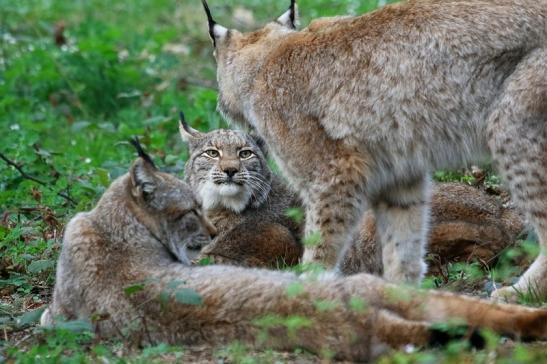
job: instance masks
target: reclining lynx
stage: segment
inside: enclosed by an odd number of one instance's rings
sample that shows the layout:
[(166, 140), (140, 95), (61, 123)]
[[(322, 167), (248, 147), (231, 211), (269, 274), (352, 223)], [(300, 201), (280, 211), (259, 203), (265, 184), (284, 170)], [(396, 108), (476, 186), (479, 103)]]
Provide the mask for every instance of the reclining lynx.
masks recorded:
[[(187, 344), (206, 343), (216, 345), (239, 340), (248, 344), (288, 350), (301, 347), (316, 353), (326, 349), (336, 353), (337, 357), (364, 361), (390, 347), (399, 347), (406, 344), (426, 345), (447, 338), (443, 333), (432, 328), (432, 322), (460, 318), (474, 326), (489, 327), (499, 332), (538, 338), (547, 337), (547, 310), (495, 303), (437, 291), (417, 291), (387, 283), (379, 278), (365, 274), (323, 282), (300, 279), (293, 273), (223, 266), (190, 267), (181, 263), (172, 250), (172, 245), (195, 238), (206, 239), (209, 235), (206, 221), (200, 216), (200, 208), (187, 185), (174, 177), (156, 170), (149, 158), (142, 151), (129, 173), (115, 180), (92, 211), (76, 215), (67, 225), (59, 260), (53, 301), (42, 317), (42, 325), (54, 324), (60, 315), (67, 319), (89, 319), (94, 323), (97, 333), (106, 336), (123, 335), (129, 342)], [(284, 325), (260, 326), (260, 319), (266, 315), (285, 318), (295, 314), (312, 320), (312, 324), (301, 327), (294, 336)], [(172, 292), (174, 283), (180, 283), (181, 288), (199, 293), (201, 304), (181, 303)], [(361, 299), (367, 306), (352, 310), (350, 303), (352, 297)], [(334, 304), (331, 310), (325, 311), (318, 308), (318, 301), (328, 301)], [(302, 291), (296, 296), (287, 294), (288, 286), (300, 285)], [(134, 287), (137, 282), (142, 289), (130, 295), (124, 288)], [(397, 293), (405, 298), (397, 301)]]
[[(543, 251), (514, 287), (520, 290), (534, 289), (542, 294), (547, 292), (547, 6), (546, 0), (458, 1), (413, 1), (388, 6), (363, 16), (321, 19), (300, 31), (296, 30), (297, 16), (294, 0), (288, 12), (256, 32), (242, 33), (216, 24), (203, 0), (215, 49), (219, 90), (218, 108), (229, 120), (252, 127), (264, 138), (281, 169), (301, 196), (306, 208), (306, 233), (321, 232), (322, 242), (305, 250), (304, 261), (322, 261), (334, 268), (347, 245), (349, 236), (367, 205), (375, 210), (386, 278), (393, 281), (419, 282), (424, 273), (423, 255), (428, 228), (430, 183), (427, 175), (437, 168), (453, 168), (491, 154), (517, 202), (537, 231)], [(498, 294), (509, 294), (513, 289), (507, 289)]]

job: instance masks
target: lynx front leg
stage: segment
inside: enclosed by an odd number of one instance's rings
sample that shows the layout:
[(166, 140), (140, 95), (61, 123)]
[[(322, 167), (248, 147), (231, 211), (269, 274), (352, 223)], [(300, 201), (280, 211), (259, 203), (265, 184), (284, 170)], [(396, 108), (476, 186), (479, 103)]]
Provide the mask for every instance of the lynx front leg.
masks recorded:
[(513, 287), (502, 288), (493, 293), (493, 297), (515, 299), (519, 293), (526, 294), (532, 293), (542, 298), (547, 297), (547, 73), (545, 69), (545, 60), (547, 56), (547, 48), (532, 51), (521, 63), (507, 80), (504, 94), (489, 120), (488, 129), (489, 145), (500, 172), (509, 186), (513, 200), (525, 213), (538, 234), (540, 247), (539, 256)]
[[(348, 245), (353, 230), (357, 227), (364, 209), (365, 201), (364, 191), (365, 179), (364, 175), (365, 167), (364, 160), (357, 155), (345, 155), (332, 161), (327, 169), (327, 175), (320, 176), (308, 189), (308, 195), (303, 198), (306, 206), (306, 223), (305, 230), (308, 239), (303, 258), (303, 262), (321, 262), (328, 268), (334, 268), (343, 255), (344, 247)], [(315, 235), (316, 239), (309, 239)]]
[(426, 266), (423, 260), (429, 224), (429, 203), (430, 183), (429, 178), (425, 178), (411, 185), (387, 191), (375, 202), (373, 206), (377, 221), (377, 233), (382, 245), (382, 255), (384, 270), (384, 277), (388, 280), (395, 282), (419, 283), (425, 272)]

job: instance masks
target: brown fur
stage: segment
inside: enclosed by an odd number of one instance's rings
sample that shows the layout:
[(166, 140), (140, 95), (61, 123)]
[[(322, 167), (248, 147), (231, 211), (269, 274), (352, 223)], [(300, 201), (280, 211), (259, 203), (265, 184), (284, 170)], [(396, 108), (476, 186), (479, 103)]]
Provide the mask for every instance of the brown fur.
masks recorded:
[[(296, 235), (284, 225), (267, 220), (267, 218), (257, 219), (250, 217), (232, 216), (239, 214), (229, 211), (213, 211), (208, 214), (220, 235), (203, 248), (195, 260), (199, 261), (208, 257), (212, 263), (237, 265), (249, 267), (262, 267), (276, 268), (298, 264), (303, 251), (303, 247)], [(222, 219), (222, 224), (214, 222)], [(244, 221), (236, 221), (240, 219)]]

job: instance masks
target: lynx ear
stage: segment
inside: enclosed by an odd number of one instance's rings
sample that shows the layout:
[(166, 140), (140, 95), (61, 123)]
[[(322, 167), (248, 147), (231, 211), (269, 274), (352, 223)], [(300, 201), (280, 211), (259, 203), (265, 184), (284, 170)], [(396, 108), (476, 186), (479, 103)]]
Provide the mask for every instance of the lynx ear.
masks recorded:
[(132, 192), (134, 196), (141, 196), (145, 197), (150, 194), (156, 189), (157, 183), (156, 175), (157, 169), (149, 155), (145, 153), (137, 138), (135, 138), (129, 141), (137, 150), (139, 157), (131, 166), (130, 173), (133, 188)]
[(213, 43), (213, 45), (216, 49), (217, 41), (222, 39), (228, 34), (228, 29), (216, 23), (212, 16), (208, 5), (206, 0), (202, 0), (202, 4), (206, 13), (208, 22), (209, 34)]
[(299, 26), (298, 9), (296, 4), (296, 0), (291, 0), (291, 3), (289, 9), (282, 15), (276, 20), (276, 22), (290, 29), (295, 29)]
[(135, 148), (137, 150), (138, 156), (148, 163), (154, 170), (158, 170), (157, 169), (153, 161), (149, 155), (144, 151), (137, 137), (133, 137), (135, 138), (129, 140), (130, 144), (132, 144)]
[(191, 143), (197, 139), (201, 138), (202, 137), (202, 133), (197, 130), (196, 130), (189, 126), (185, 119), (184, 113), (181, 111), (179, 115), (180, 115), (179, 124), (179, 129), (182, 140), (187, 143)]

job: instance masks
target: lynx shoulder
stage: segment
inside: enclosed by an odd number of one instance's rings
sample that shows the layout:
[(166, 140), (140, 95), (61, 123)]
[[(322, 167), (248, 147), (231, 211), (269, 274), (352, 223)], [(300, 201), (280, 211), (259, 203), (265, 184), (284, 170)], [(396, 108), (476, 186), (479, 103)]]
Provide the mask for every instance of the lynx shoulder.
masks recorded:
[[(220, 345), (238, 341), (254, 346), (285, 350), (304, 348), (314, 353), (333, 352), (338, 359), (369, 360), (387, 349), (412, 344), (421, 346), (442, 343), (451, 337), (448, 333), (439, 331), (433, 323), (458, 318), (475, 327), (488, 327), (498, 332), (544, 339), (547, 335), (547, 310), (526, 308), (514, 305), (499, 305), (476, 299), (435, 291), (419, 291), (387, 283), (376, 277), (364, 274), (322, 282), (301, 279), (293, 273), (223, 266), (189, 267), (177, 258), (172, 246), (188, 240), (208, 238), (209, 231), (188, 186), (174, 177), (158, 172), (146, 157), (141, 157), (134, 164), (129, 174), (118, 179), (109, 188), (92, 211), (77, 215), (67, 226), (58, 267), (53, 301), (42, 317), (42, 325), (55, 325), (61, 318), (90, 320), (97, 334), (103, 336), (118, 336), (127, 341), (147, 345), (162, 343), (185, 345), (199, 344)], [(281, 318), (304, 317), (314, 323), (299, 328), (296, 333), (283, 324), (265, 327), (260, 319), (273, 316)], [(366, 302), (366, 308), (352, 310), (349, 302), (353, 298)], [(332, 310), (322, 310), (316, 304), (321, 301), (333, 302)], [(300, 295), (287, 295), (288, 287), (300, 287)], [(398, 301), (395, 294), (405, 298)], [(186, 299), (190, 291), (192, 300)]]
[(208, 22), (215, 49), (219, 90), (218, 109), (230, 120), (254, 128), (266, 141), (287, 179), (297, 188), (306, 207), (306, 234), (321, 233), (321, 243), (305, 249), (303, 261), (321, 261), (333, 268), (339, 267), (351, 237), (368, 205), (376, 217), (385, 277), (390, 280), (418, 283), (425, 273), (424, 257), (429, 228), (431, 188), (429, 173), (434, 170), (458, 168), (474, 161), (480, 162), (490, 155), (508, 186), (514, 201), (535, 228), (542, 248), (536, 260), (513, 287), (500, 291), (496, 295), (532, 289), (547, 296), (547, 46), (547, 4), (546, 0), (460, 1), (412, 1), (391, 5), (361, 16), (314, 21), (309, 29), (297, 30), (297, 13), (294, 0), (288, 12), (257, 31), (244, 33), (216, 24), (207, 6)]
[(303, 227), (287, 216), (287, 209), (301, 206), (295, 193), (291, 191), (279, 177), (271, 173), (267, 163), (265, 146), (262, 140), (240, 131), (230, 130), (216, 130), (204, 134), (191, 128), (181, 119), (181, 137), (189, 144), (189, 156), (185, 171), (185, 179), (203, 204), (205, 213), (217, 230), (217, 235), (212, 242), (203, 248), (196, 260), (207, 258), (213, 262), (258, 267), (276, 267), (298, 263), (303, 250), (300, 240)]

